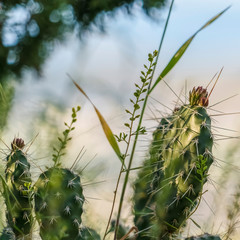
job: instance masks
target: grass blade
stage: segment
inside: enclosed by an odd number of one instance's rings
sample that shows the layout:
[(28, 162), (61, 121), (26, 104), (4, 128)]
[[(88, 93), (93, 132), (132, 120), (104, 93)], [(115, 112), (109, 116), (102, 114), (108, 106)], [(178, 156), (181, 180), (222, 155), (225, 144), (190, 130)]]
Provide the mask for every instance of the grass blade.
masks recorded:
[(185, 52), (190, 44), (197, 34), (208, 26), (217, 19), (225, 12), (231, 7), (229, 6), (218, 14), (212, 18), (206, 23), (196, 32), (180, 47), (171, 59), (167, 65), (157, 79), (151, 88), (149, 92), (149, 95), (152, 91), (157, 85), (170, 71), (176, 64), (181, 58), (182, 56)]
[(97, 108), (90, 99), (80, 86), (72, 79), (72, 80), (74, 84), (81, 93), (87, 98), (94, 108), (95, 111), (99, 119), (104, 132), (106, 137), (108, 140), (114, 151), (122, 163), (122, 161), (123, 161), (121, 152), (117, 142), (109, 126), (104, 118)]

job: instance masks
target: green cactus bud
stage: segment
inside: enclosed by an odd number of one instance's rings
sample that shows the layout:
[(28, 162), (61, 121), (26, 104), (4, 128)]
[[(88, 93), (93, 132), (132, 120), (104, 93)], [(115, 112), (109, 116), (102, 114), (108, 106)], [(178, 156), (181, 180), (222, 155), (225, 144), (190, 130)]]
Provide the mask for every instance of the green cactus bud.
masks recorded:
[(187, 240), (221, 240), (221, 239), (220, 237), (215, 235), (204, 234), (199, 236), (194, 236), (186, 238), (184, 239)]
[(38, 222), (40, 226), (40, 235), (43, 240), (59, 240), (80, 239), (81, 233), (80, 226), (82, 221), (81, 217), (83, 210), (82, 206), (83, 206), (84, 199), (83, 192), (79, 176), (75, 174), (70, 170), (56, 167), (52, 167), (40, 175), (35, 185), (36, 190), (35, 197), (35, 207), (36, 217)]
[(32, 210), (33, 208), (32, 202), (32, 198), (31, 183), (32, 183), (30, 171), (30, 165), (27, 159), (26, 154), (22, 151), (24, 147), (24, 140), (17, 138), (13, 140), (11, 145), (12, 147), (11, 153), (7, 157), (7, 162), (5, 172), (6, 187), (4, 189), (4, 194), (7, 210), (6, 216), (7, 218), (8, 224), (12, 229), (17, 238), (31, 239), (31, 234), (33, 222)]

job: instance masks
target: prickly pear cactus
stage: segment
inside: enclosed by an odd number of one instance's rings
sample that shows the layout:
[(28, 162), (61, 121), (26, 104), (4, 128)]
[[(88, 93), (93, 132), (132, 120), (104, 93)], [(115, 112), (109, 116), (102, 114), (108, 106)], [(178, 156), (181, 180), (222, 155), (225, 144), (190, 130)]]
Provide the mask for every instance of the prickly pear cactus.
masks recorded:
[(204, 234), (204, 235), (186, 238), (185, 240), (220, 240), (222, 239), (218, 236), (214, 235)]
[(4, 195), (7, 209), (6, 216), (9, 227), (11, 227), (18, 240), (18, 238), (25, 239), (31, 239), (31, 234), (33, 222), (32, 209), (33, 207), (32, 202), (32, 198), (31, 183), (32, 183), (30, 171), (30, 165), (24, 152), (23, 151), (24, 146), (24, 142), (21, 138), (17, 138), (12, 141), (11, 148), (12, 148), (11, 152), (7, 157), (7, 162), (5, 172), (5, 178), (6, 184), (4, 184)]
[(159, 178), (161, 178), (162, 173), (161, 169), (163, 165), (163, 161), (159, 161), (159, 157), (162, 147), (164, 136), (167, 132), (172, 126), (172, 115), (167, 118), (162, 118), (159, 125), (153, 134), (153, 139), (150, 147), (149, 154), (148, 158), (144, 161), (143, 166), (139, 172), (136, 180), (134, 183), (134, 193), (133, 197), (134, 209), (134, 219), (135, 225), (139, 230), (139, 231), (143, 230), (143, 231), (143, 232), (139, 234), (139, 238), (144, 239), (149, 239), (149, 237), (145, 235), (146, 231), (144, 231), (150, 227), (151, 223), (151, 219), (153, 215), (153, 210), (155, 202), (155, 196), (156, 196), (155, 192), (158, 187)]
[(213, 161), (212, 150), (213, 140), (211, 130), (211, 120), (206, 110), (208, 103), (208, 95), (206, 89), (199, 87), (190, 92), (188, 105), (184, 105), (172, 115), (171, 127), (166, 131), (162, 140), (161, 149), (158, 160), (162, 165), (160, 170), (162, 176), (159, 180), (158, 188), (155, 192), (156, 196), (156, 210), (155, 208), (156, 220), (154, 226), (150, 231), (157, 239), (166, 240), (170, 239), (172, 234), (178, 231), (189, 217), (201, 198), (203, 185), (207, 179), (207, 173), (209, 168)]
[(83, 206), (84, 199), (83, 192), (80, 180), (80, 177), (68, 169), (60, 168), (56, 167), (52, 167), (40, 175), (35, 185), (36, 190), (35, 197), (35, 207), (36, 217), (38, 222), (40, 226), (40, 235), (43, 240), (69, 240), (82, 239), (81, 236), (80, 226), (82, 221), (81, 217), (83, 210), (82, 206)]

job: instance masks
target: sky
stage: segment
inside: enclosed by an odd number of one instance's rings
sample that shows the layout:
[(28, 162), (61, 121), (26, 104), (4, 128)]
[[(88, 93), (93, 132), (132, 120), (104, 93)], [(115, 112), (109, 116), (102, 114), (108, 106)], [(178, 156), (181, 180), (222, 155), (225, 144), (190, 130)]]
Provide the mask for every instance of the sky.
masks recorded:
[[(92, 164), (105, 167), (95, 181), (107, 181), (89, 188), (89, 205), (95, 205), (94, 209), (87, 212), (98, 209), (97, 220), (102, 218), (106, 221), (111, 202), (114, 185), (120, 167), (120, 163), (106, 140), (96, 115), (91, 105), (87, 101), (74, 87), (66, 74), (70, 74), (86, 92), (99, 109), (115, 133), (123, 131), (123, 124), (126, 119), (124, 108), (132, 108), (129, 99), (133, 94), (135, 82), (139, 82), (140, 71), (147, 62), (147, 54), (158, 48), (166, 17), (168, 7), (157, 13), (157, 20), (153, 21), (137, 8), (134, 11), (132, 16), (127, 16), (119, 11), (114, 19), (107, 19), (106, 30), (104, 34), (97, 30), (87, 35), (82, 42), (72, 34), (65, 44), (58, 44), (46, 63), (40, 80), (36, 82), (34, 74), (25, 73), (23, 84), (17, 86), (16, 98), (6, 137), (7, 141), (17, 134), (27, 138), (34, 135), (39, 134), (36, 145), (48, 137), (47, 132), (34, 123), (38, 122), (33, 116), (37, 117), (36, 113), (50, 109), (49, 102), (55, 102), (61, 108), (52, 108), (58, 114), (53, 116), (52, 112), (46, 114), (48, 123), (59, 125), (59, 130), (63, 128), (63, 121), (69, 120), (69, 113), (72, 106), (81, 105), (82, 109), (79, 118), (79, 124), (75, 133), (71, 150), (66, 161), (66, 165), (72, 163), (83, 145), (87, 151), (82, 161), (82, 166), (97, 154)], [(207, 86), (212, 77), (224, 67), (222, 74), (211, 96), (210, 103), (214, 104), (234, 95), (240, 93), (240, 65), (239, 61), (240, 49), (240, 1), (212, 0), (175, 0), (174, 5), (158, 63), (155, 78), (166, 65), (178, 48), (209, 19), (227, 7), (231, 5), (230, 9), (216, 21), (197, 35), (183, 57), (170, 73), (166, 76), (165, 80), (178, 96), (186, 84), (188, 91), (194, 86)], [(156, 100), (173, 109), (177, 98), (165, 83), (161, 82), (158, 87), (154, 90), (145, 119), (145, 125), (151, 129), (157, 126), (157, 122), (149, 120), (152, 116), (150, 109), (170, 113), (169, 109), (163, 107), (154, 100)], [(240, 115), (228, 115), (215, 117), (219, 127), (238, 130), (240, 126)], [(225, 113), (240, 112), (240, 96), (223, 102), (214, 108)], [(135, 166), (139, 166), (144, 157), (143, 150), (148, 148), (147, 140), (151, 140), (151, 132), (139, 145)], [(223, 156), (229, 144), (235, 144), (236, 141), (223, 142), (214, 150), (217, 156)], [(32, 155), (39, 154), (37, 147), (32, 146)], [(125, 217), (130, 215), (130, 206), (126, 206)], [(219, 173), (215, 172), (213, 176), (218, 177)], [(102, 200), (96, 201), (91, 198), (97, 198)], [(227, 134), (220, 130), (219, 134)], [(237, 136), (238, 132), (232, 135)], [(29, 115), (29, 119), (24, 118)], [(102, 208), (103, 204), (107, 208)]]

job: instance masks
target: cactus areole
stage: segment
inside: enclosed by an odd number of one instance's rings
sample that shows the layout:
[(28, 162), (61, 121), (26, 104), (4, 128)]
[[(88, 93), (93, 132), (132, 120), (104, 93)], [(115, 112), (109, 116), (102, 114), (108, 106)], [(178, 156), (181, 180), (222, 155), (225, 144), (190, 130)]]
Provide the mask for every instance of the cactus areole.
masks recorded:
[(38, 222), (40, 226), (40, 235), (43, 240), (70, 240), (81, 239), (81, 233), (80, 226), (82, 221), (81, 217), (83, 210), (82, 205), (83, 207), (84, 198), (80, 181), (80, 177), (68, 169), (60, 168), (56, 167), (52, 167), (40, 175), (35, 185), (36, 190), (35, 199), (35, 207), (36, 217)]

